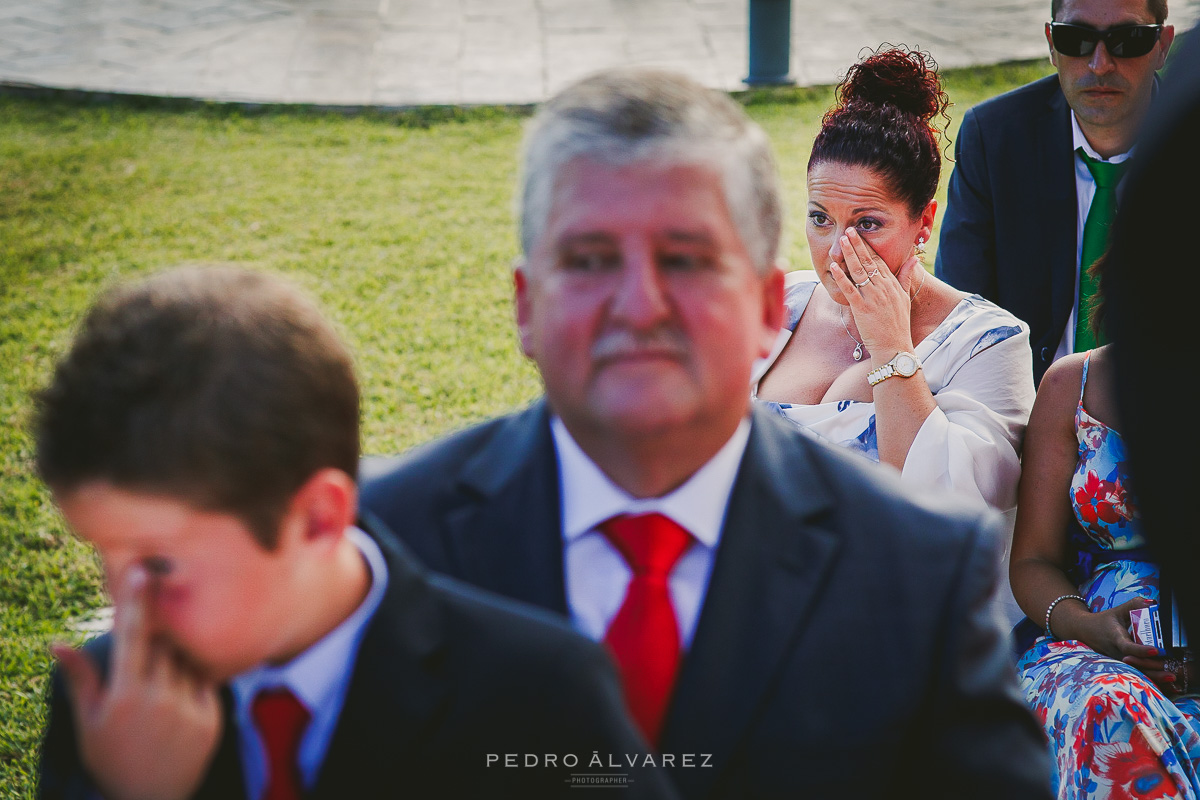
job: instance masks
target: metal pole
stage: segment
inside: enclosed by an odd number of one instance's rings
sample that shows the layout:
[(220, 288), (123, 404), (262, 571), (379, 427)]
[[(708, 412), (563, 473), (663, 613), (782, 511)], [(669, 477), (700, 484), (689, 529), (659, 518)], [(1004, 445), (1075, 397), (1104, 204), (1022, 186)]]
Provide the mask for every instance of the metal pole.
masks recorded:
[(749, 0), (749, 74), (743, 81), (750, 86), (771, 85), (791, 85), (796, 82), (790, 75), (791, 0)]

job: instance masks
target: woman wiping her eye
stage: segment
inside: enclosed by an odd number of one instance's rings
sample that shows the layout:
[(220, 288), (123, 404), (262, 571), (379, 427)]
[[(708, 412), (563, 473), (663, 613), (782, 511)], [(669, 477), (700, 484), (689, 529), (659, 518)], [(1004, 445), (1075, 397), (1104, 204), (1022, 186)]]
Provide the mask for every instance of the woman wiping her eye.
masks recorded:
[[(753, 392), (801, 428), (899, 469), (906, 484), (951, 492), (1013, 515), (1020, 472), (1020, 446), (1034, 398), (1028, 326), (981, 296), (962, 293), (925, 271), (919, 259), (932, 233), (941, 163), (939, 133), (932, 123), (949, 106), (934, 64), (924, 52), (884, 48), (852, 66), (837, 92), (838, 104), (826, 114), (808, 162), (807, 238), (815, 270), (790, 274), (787, 296), (787, 323), (772, 355), (759, 366)], [(1004, 614), (1014, 622), (1022, 616), (1006, 590)]]

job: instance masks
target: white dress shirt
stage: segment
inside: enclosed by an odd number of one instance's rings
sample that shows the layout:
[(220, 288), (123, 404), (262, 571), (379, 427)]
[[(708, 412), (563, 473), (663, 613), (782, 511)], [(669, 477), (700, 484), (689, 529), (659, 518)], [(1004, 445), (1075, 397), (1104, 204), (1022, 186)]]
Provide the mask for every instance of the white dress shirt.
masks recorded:
[[(1070, 114), (1072, 127), (1075, 174), (1075, 182), (1077, 197), (1077, 230), (1075, 264), (1074, 304), (1065, 328), (1064, 333), (1054, 357), (1055, 361), (1074, 351), (1074, 339), (1079, 311), (1078, 304), (1080, 281), (1080, 263), (1082, 256), (1082, 248), (1084, 227), (1095, 191), (1095, 181), (1078, 151), (1081, 147), (1088, 156), (1096, 160), (1114, 163), (1122, 163), (1133, 155), (1136, 147), (1107, 159), (1101, 157), (1088, 142), (1079, 125), (1073, 109)], [(1123, 180), (1118, 186), (1118, 194), (1122, 191), (1124, 184)]]
[(551, 418), (551, 428), (558, 457), (560, 483), (567, 601), (575, 627), (595, 641), (601, 641), (624, 599), (632, 573), (621, 554), (596, 527), (607, 519), (620, 514), (660, 513), (688, 530), (696, 541), (674, 566), (669, 578), (669, 592), (679, 628), (682, 649), (689, 649), (706, 592), (732, 488), (747, 444), (752, 423), (745, 418), (725, 445), (683, 485), (665, 496), (638, 500), (613, 483), (577, 444), (558, 417)]
[(251, 712), (252, 701), (259, 690), (287, 686), (309, 711), (311, 718), (300, 743), (298, 756), (301, 779), (306, 790), (312, 788), (323, 762), (349, 687), (358, 649), (368, 624), (379, 606), (388, 583), (388, 568), (378, 545), (366, 534), (353, 526), (346, 533), (359, 549), (370, 570), (371, 586), (364, 600), (354, 612), (324, 637), (288, 663), (280, 666), (262, 666), (236, 676), (230, 683), (235, 705), (239, 747), (247, 796), (251, 800), (259, 800), (266, 790), (267, 766), (265, 750)]

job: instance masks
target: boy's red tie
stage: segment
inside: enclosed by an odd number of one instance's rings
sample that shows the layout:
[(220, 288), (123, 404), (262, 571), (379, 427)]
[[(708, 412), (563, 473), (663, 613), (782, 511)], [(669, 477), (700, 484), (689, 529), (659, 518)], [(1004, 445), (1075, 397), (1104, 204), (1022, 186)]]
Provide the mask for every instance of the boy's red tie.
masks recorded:
[(259, 691), (252, 702), (252, 714), (261, 736), (267, 754), (267, 780), (263, 800), (300, 800), (303, 794), (298, 759), (298, 751), (302, 736), (312, 716), (290, 689), (283, 687)]

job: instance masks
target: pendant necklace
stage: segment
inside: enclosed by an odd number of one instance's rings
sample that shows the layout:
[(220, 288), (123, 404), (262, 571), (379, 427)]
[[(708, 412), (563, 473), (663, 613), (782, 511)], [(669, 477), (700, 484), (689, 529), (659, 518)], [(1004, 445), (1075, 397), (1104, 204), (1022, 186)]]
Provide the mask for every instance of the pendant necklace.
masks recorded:
[(839, 305), (839, 316), (847, 335), (856, 344), (853, 353), (853, 357), (856, 362), (861, 360), (863, 356), (863, 342), (856, 339), (850, 332), (844, 317), (844, 306)]

